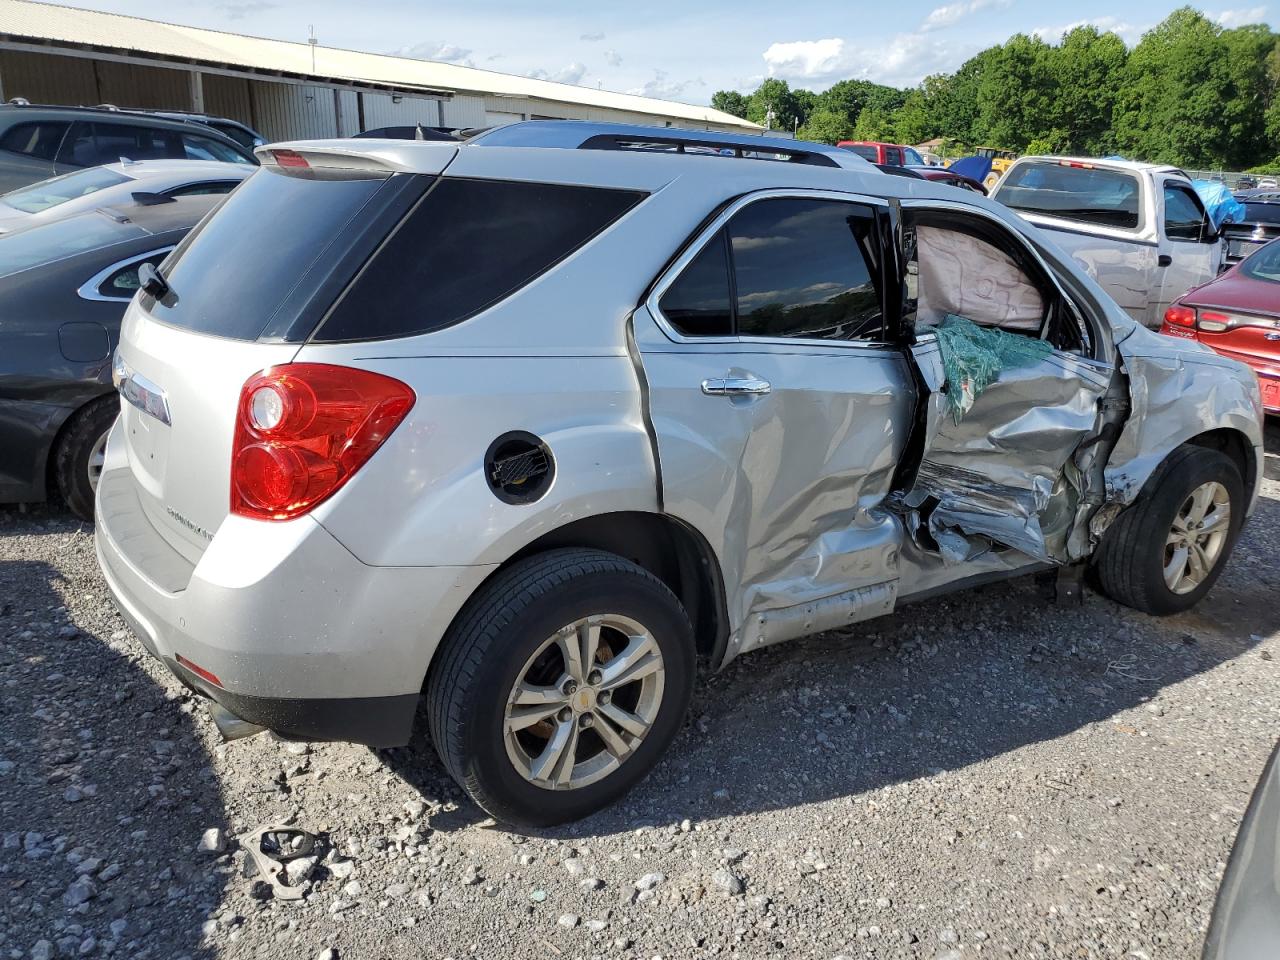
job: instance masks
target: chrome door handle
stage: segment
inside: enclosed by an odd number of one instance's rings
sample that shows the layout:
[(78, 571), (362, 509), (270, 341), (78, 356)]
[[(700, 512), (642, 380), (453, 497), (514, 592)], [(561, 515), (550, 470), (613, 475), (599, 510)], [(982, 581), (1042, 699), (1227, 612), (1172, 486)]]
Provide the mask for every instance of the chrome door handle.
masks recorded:
[(701, 389), (704, 394), (710, 396), (758, 396), (768, 394), (771, 390), (771, 384), (767, 381), (757, 378), (725, 378), (707, 379), (702, 382)]

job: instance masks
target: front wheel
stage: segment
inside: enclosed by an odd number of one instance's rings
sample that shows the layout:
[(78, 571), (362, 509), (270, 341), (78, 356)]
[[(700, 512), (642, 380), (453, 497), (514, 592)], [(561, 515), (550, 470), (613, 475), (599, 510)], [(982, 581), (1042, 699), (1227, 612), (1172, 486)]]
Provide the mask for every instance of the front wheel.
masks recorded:
[(1243, 483), (1235, 463), (1220, 451), (1186, 445), (1175, 450), (1150, 479), (1137, 500), (1119, 516), (1105, 534), (1096, 559), (1096, 567), (1103, 590), (1120, 603), (1151, 614), (1165, 615), (1186, 611), (1206, 595), (1222, 572), (1243, 522), (1246, 503)]
[(543, 827), (579, 819), (613, 802), (648, 774), (677, 733), (689, 703), (695, 670), (694, 640), (689, 620), (679, 601), (661, 581), (640, 567), (616, 555), (594, 550), (555, 550), (520, 561), (484, 585), (443, 640), (426, 689), (431, 736), (446, 768), (478, 805), (498, 819), (518, 826)]

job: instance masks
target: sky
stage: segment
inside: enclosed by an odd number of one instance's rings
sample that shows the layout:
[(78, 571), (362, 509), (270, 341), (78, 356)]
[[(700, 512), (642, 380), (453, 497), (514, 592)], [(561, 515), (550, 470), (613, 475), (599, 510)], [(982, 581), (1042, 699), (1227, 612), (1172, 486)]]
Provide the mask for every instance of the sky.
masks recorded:
[[(1018, 32), (1036, 33), (1054, 42), (1069, 28), (1085, 22), (1115, 31), (1131, 45), (1181, 3), (1171, 0), (1073, 0), (1069, 3), (1045, 3), (1034, 0), (877, 0), (643, 0), (621, 3), (604, 0), (472, 0), (450, 3), (420, 0), (68, 0), (70, 5), (277, 39), (304, 41), (311, 26), (321, 44), (380, 53), (393, 53), (703, 105), (719, 89), (751, 90), (769, 75), (818, 92), (840, 79), (860, 78), (903, 87), (916, 85), (926, 74), (952, 71), (971, 55)], [(1199, 8), (1226, 26), (1268, 21), (1270, 8), (1246, 2), (1238, 6), (1204, 5)]]

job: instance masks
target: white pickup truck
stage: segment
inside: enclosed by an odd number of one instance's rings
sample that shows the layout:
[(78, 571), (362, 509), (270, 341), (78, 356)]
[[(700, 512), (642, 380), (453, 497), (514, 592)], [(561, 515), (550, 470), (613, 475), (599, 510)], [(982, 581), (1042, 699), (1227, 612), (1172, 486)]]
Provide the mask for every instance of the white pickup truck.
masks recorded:
[(1090, 271), (1101, 286), (1135, 319), (1151, 327), (1159, 327), (1168, 305), (1188, 290), (1217, 276), (1226, 250), (1188, 176), (1176, 167), (1116, 160), (1034, 156), (1017, 159), (990, 195), (1041, 228), (1051, 231), (1054, 239)]

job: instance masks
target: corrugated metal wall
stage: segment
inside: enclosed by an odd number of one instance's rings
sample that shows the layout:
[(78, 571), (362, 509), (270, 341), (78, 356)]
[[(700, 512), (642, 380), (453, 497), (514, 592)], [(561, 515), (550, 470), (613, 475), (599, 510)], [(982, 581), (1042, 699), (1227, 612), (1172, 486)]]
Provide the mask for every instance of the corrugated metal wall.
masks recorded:
[(449, 100), (441, 101), (442, 121), (441, 125), (451, 127), (482, 127), (486, 125), (486, 112), (485, 97), (459, 95)]
[(394, 103), (391, 94), (363, 93), (365, 129), (376, 129), (381, 127), (403, 125), (412, 126), (420, 123), (426, 126), (441, 126), (439, 109), (435, 100), (406, 96), (402, 97), (400, 103)]
[(0, 52), (0, 74), (5, 98), (24, 97), (34, 103), (91, 106), (106, 102), (122, 107), (190, 109), (189, 74), (182, 70), (125, 64), (72, 57), (5, 50)]
[(203, 74), (202, 81), (205, 109), (208, 113), (233, 119), (251, 126), (255, 126), (252, 114), (250, 87), (252, 81), (242, 78), (208, 74)]

